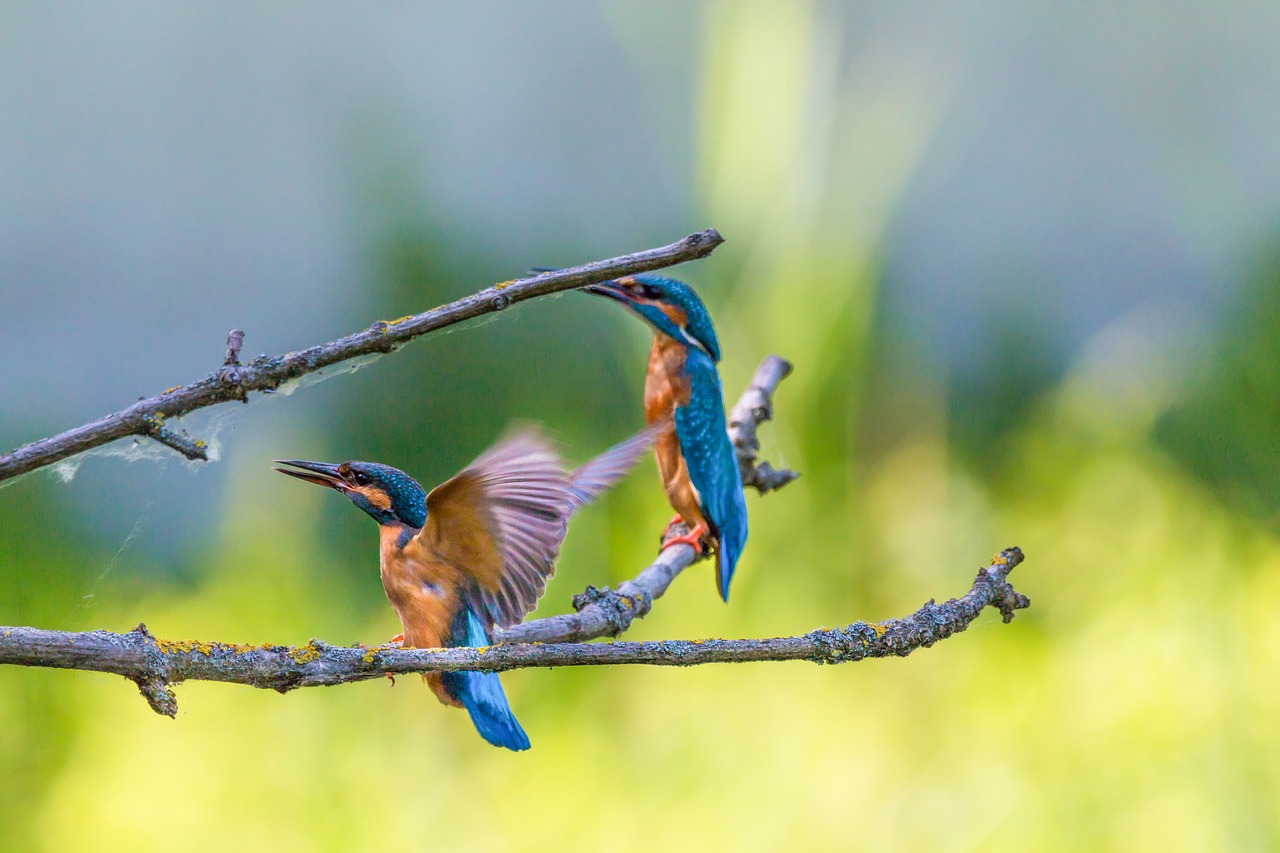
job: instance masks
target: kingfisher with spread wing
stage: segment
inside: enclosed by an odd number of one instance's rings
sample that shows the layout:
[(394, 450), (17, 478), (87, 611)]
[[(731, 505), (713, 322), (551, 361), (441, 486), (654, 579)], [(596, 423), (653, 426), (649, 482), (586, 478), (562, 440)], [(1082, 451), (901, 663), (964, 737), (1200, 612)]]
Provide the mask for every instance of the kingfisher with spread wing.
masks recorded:
[[(280, 461), (279, 472), (337, 490), (379, 523), (381, 578), (384, 590), (403, 626), (402, 644), (406, 649), (489, 645), (492, 629), (519, 623), (534, 607), (552, 573), (570, 514), (621, 478), (650, 446), (650, 432), (638, 433), (569, 474), (548, 440), (528, 428), (495, 445), (456, 476), (427, 493), (413, 478), (392, 466), (356, 461), (333, 464), (305, 461)], [(426, 681), (443, 704), (466, 708), (478, 732), (491, 744), (518, 751), (529, 748), (529, 740), (510, 709), (497, 673), (459, 671), (425, 674)]]
[(682, 520), (691, 528), (689, 534), (667, 540), (663, 548), (686, 542), (701, 554), (702, 538), (709, 534), (716, 541), (717, 589), (727, 602), (729, 586), (747, 538), (747, 514), (738, 459), (727, 433), (722, 387), (716, 366), (722, 354), (708, 310), (693, 289), (681, 281), (652, 275), (635, 275), (585, 287), (585, 291), (617, 300), (647, 322), (655, 330), (644, 391), (645, 419), (655, 431), (654, 448), (666, 495), (678, 515), (671, 523)]

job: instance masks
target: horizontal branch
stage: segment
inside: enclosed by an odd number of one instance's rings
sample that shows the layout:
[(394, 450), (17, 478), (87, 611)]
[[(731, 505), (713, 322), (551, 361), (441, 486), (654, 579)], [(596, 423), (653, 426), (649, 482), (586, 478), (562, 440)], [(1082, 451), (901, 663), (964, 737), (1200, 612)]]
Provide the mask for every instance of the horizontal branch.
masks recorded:
[(505, 308), (518, 302), (626, 275), (658, 269), (707, 256), (724, 240), (712, 228), (666, 246), (499, 284), (447, 305), (394, 321), (380, 321), (363, 330), (331, 342), (275, 357), (262, 356), (243, 366), (238, 359), (244, 333), (234, 329), (228, 339), (227, 354), (221, 369), (199, 381), (141, 400), (129, 407), (64, 433), (28, 444), (0, 456), (0, 481), (28, 473), (79, 453), (128, 436), (148, 436), (194, 459), (207, 458), (202, 444), (178, 435), (160, 425), (166, 420), (221, 403), (246, 400), (250, 392), (271, 392), (285, 383), (330, 366), (359, 357), (387, 353), (422, 335)]
[(856, 622), (840, 629), (820, 629), (798, 637), (759, 639), (592, 643), (522, 643), (426, 650), (382, 647), (368, 649), (333, 647), (314, 639), (305, 647), (260, 646), (255, 647), (193, 641), (173, 642), (154, 638), (142, 624), (124, 635), (102, 631), (71, 633), (25, 628), (0, 629), (0, 662), (115, 673), (133, 679), (156, 711), (173, 716), (177, 704), (168, 684), (186, 680), (229, 682), (286, 692), (301, 687), (328, 686), (414, 672), (470, 670), (496, 672), (532, 667), (622, 665), (687, 666), (712, 663), (803, 660), (821, 664), (906, 655), (965, 630), (985, 607), (996, 607), (1007, 624), (1016, 610), (1029, 606), (1029, 600), (1011, 587), (1007, 576), (1024, 558), (1017, 547), (1001, 551), (977, 576), (967, 594), (938, 605), (931, 601), (909, 616), (877, 623)]

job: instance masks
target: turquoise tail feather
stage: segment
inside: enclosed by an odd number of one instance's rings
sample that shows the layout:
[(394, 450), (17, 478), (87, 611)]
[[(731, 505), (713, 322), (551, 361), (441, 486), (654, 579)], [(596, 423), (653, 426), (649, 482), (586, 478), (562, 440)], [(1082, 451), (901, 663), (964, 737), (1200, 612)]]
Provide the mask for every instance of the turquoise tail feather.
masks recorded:
[[(464, 706), (480, 736), (492, 745), (518, 751), (530, 748), (529, 739), (510, 708), (497, 673), (470, 671), (442, 673), (442, 679), (447, 691)], [(464, 606), (455, 620), (454, 637), (465, 637), (465, 643), (458, 644), (476, 647), (489, 645), (489, 639), (482, 623), (469, 608)]]

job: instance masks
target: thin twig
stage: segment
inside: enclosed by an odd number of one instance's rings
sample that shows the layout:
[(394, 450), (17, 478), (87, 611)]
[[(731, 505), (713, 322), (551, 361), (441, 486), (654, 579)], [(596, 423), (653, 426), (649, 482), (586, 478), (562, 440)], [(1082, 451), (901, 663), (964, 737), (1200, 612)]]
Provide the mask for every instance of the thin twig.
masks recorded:
[(206, 443), (199, 440), (193, 440), (186, 436), (178, 434), (163, 425), (163, 419), (158, 415), (146, 420), (146, 435), (158, 442), (167, 446), (191, 460), (207, 461), (208, 457)]
[[(52, 437), (30, 443), (0, 456), (0, 481), (21, 475), (76, 454), (128, 436), (147, 436), (160, 440), (151, 422), (179, 417), (202, 408), (236, 400), (244, 401), (251, 392), (271, 392), (286, 382), (356, 357), (388, 353), (419, 336), (480, 316), (502, 310), (517, 302), (627, 275), (661, 268), (707, 256), (724, 240), (712, 228), (663, 247), (495, 285), (456, 302), (395, 321), (379, 321), (368, 328), (334, 341), (276, 357), (261, 356), (245, 366), (238, 363), (239, 341), (230, 335), (224, 367), (199, 381), (141, 400), (126, 409)], [(184, 453), (177, 444), (161, 441)]]
[(301, 687), (328, 686), (414, 672), (471, 670), (499, 672), (518, 668), (639, 664), (666, 666), (687, 666), (711, 663), (803, 660), (832, 664), (879, 657), (904, 656), (962, 631), (988, 606), (997, 608), (1008, 623), (1016, 610), (1029, 606), (1029, 600), (1011, 587), (1007, 576), (1024, 558), (1016, 546), (1002, 551), (978, 574), (967, 594), (939, 605), (931, 601), (909, 616), (877, 623), (856, 622), (839, 629), (820, 629), (798, 637), (759, 639), (592, 643), (523, 643), (427, 650), (381, 647), (369, 649), (333, 647), (314, 639), (306, 647), (244, 646), (192, 641), (173, 642), (154, 638), (142, 624), (125, 635), (102, 631), (71, 633), (25, 628), (0, 629), (0, 663), (115, 673), (135, 681), (154, 710), (171, 717), (176, 713), (176, 700), (169, 684), (187, 680), (229, 682), (285, 692)]

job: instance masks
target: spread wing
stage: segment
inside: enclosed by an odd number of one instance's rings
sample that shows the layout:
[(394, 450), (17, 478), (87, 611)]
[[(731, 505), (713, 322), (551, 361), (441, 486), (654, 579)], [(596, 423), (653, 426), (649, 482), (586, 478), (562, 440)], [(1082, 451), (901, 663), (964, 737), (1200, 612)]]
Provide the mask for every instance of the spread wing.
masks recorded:
[(575, 507), (588, 503), (596, 498), (626, 474), (649, 449), (656, 435), (665, 425), (645, 429), (620, 442), (582, 465), (569, 475), (569, 486)]
[(747, 537), (747, 513), (737, 458), (728, 436), (721, 386), (714, 364), (705, 353), (690, 346), (685, 366), (691, 389), (689, 403), (675, 410), (675, 428), (692, 483), (698, 495), (701, 508), (719, 542), (719, 587), (722, 596), (727, 598), (728, 586)]
[(505, 627), (518, 622), (535, 606), (551, 574), (565, 530), (565, 524), (575, 502), (561, 461), (546, 439), (530, 429), (507, 438), (484, 453), (463, 471), (427, 495), (427, 524), (417, 535), (424, 545), (475, 581), (465, 593), (468, 606), (486, 623)]

